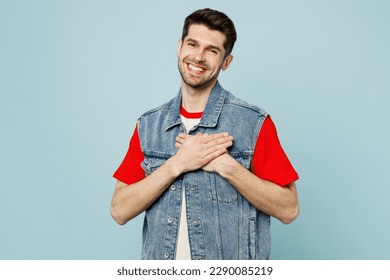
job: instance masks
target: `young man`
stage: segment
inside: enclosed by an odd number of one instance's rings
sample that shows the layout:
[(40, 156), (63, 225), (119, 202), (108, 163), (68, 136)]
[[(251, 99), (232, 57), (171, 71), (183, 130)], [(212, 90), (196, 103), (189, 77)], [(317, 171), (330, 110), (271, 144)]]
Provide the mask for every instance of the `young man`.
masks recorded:
[(237, 98), (222, 88), (217, 79), (221, 70), (227, 70), (233, 59), (231, 52), (237, 37), (233, 22), (223, 13), (208, 8), (194, 12), (186, 18), (177, 51), (179, 72), (182, 78), (181, 89), (178, 95), (167, 103), (142, 115), (138, 120), (127, 154), (114, 176), (118, 180), (112, 200), (111, 215), (120, 224), (124, 224), (145, 210), (143, 234), (142, 259), (268, 259), (270, 251), (270, 215), (285, 223), (290, 223), (297, 217), (299, 210), (295, 181), (299, 178), (280, 145), (275, 127), (266, 112)]

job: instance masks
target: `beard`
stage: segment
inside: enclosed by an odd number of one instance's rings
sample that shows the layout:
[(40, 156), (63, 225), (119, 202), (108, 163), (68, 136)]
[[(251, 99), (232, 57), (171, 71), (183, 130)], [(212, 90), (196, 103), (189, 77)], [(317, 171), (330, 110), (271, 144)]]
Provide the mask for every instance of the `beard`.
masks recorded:
[[(184, 58), (181, 64), (179, 58), (178, 61), (178, 69), (180, 73), (183, 82), (187, 85), (195, 89), (199, 89), (204, 88), (208, 86), (217, 80), (219, 73), (221, 69), (221, 65), (218, 70), (215, 74), (211, 75), (213, 76), (209, 76), (199, 79), (197, 79), (190, 74), (186, 72), (186, 69), (182, 69), (182, 67), (186, 67), (186, 66), (189, 61), (185, 61), (185, 59)], [(208, 69), (210, 68), (206, 65), (202, 63), (201, 65), (206, 67)], [(200, 64), (198, 63), (194, 63), (198, 65)]]

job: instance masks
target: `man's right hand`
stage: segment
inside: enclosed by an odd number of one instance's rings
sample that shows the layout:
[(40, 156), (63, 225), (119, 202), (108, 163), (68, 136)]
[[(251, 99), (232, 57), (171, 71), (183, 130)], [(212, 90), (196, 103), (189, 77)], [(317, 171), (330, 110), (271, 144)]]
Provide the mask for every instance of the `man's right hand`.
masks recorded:
[(210, 135), (206, 134), (199, 134), (195, 135), (181, 134), (177, 137), (175, 145), (178, 149), (177, 154), (173, 157), (177, 166), (177, 171), (179, 175), (183, 173), (201, 168), (214, 159), (227, 152), (227, 148), (233, 145), (233, 137), (226, 132), (215, 134)]

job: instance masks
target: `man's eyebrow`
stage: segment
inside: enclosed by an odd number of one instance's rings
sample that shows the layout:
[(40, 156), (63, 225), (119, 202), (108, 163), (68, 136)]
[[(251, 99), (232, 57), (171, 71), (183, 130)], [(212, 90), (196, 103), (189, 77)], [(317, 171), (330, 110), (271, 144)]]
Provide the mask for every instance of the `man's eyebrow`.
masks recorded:
[[(214, 45), (210, 45), (206, 48), (212, 49), (219, 50), (217, 51), (222, 51), (220, 47)], [(189, 38), (184, 41), (188, 42), (192, 42), (198, 44), (199, 44), (198, 41), (192, 38)]]
[(209, 47), (210, 49), (214, 49), (218, 51), (221, 51), (221, 49), (217, 46), (210, 45)]
[(185, 42), (189, 42), (198, 43), (198, 41), (194, 39), (190, 38), (187, 38), (185, 41)]

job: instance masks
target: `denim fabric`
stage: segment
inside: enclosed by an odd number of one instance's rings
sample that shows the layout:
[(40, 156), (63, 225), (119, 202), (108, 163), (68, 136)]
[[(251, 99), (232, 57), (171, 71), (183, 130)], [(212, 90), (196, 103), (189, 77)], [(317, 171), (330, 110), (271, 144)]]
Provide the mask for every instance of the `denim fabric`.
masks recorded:
[[(182, 188), (184, 188), (187, 205), (187, 217), (190, 246), (192, 259), (268, 259), (270, 250), (270, 217), (255, 208), (226, 180), (217, 174), (204, 171), (200, 169), (180, 175), (152, 206), (146, 210), (143, 231), (142, 259), (174, 259), (180, 218)], [(229, 148), (229, 154), (247, 169), (251, 168), (251, 161), (259, 132), (267, 113), (261, 109), (251, 105), (235, 97), (217, 83), (213, 89), (209, 98), (200, 123), (188, 132), (190, 134), (227, 132), (234, 137), (234, 145)], [(185, 131), (180, 119), (181, 91), (176, 97), (167, 103), (142, 115), (138, 121), (138, 125), (141, 148), (145, 156), (142, 166), (148, 176), (178, 151), (175, 145), (175, 139), (178, 134)]]

